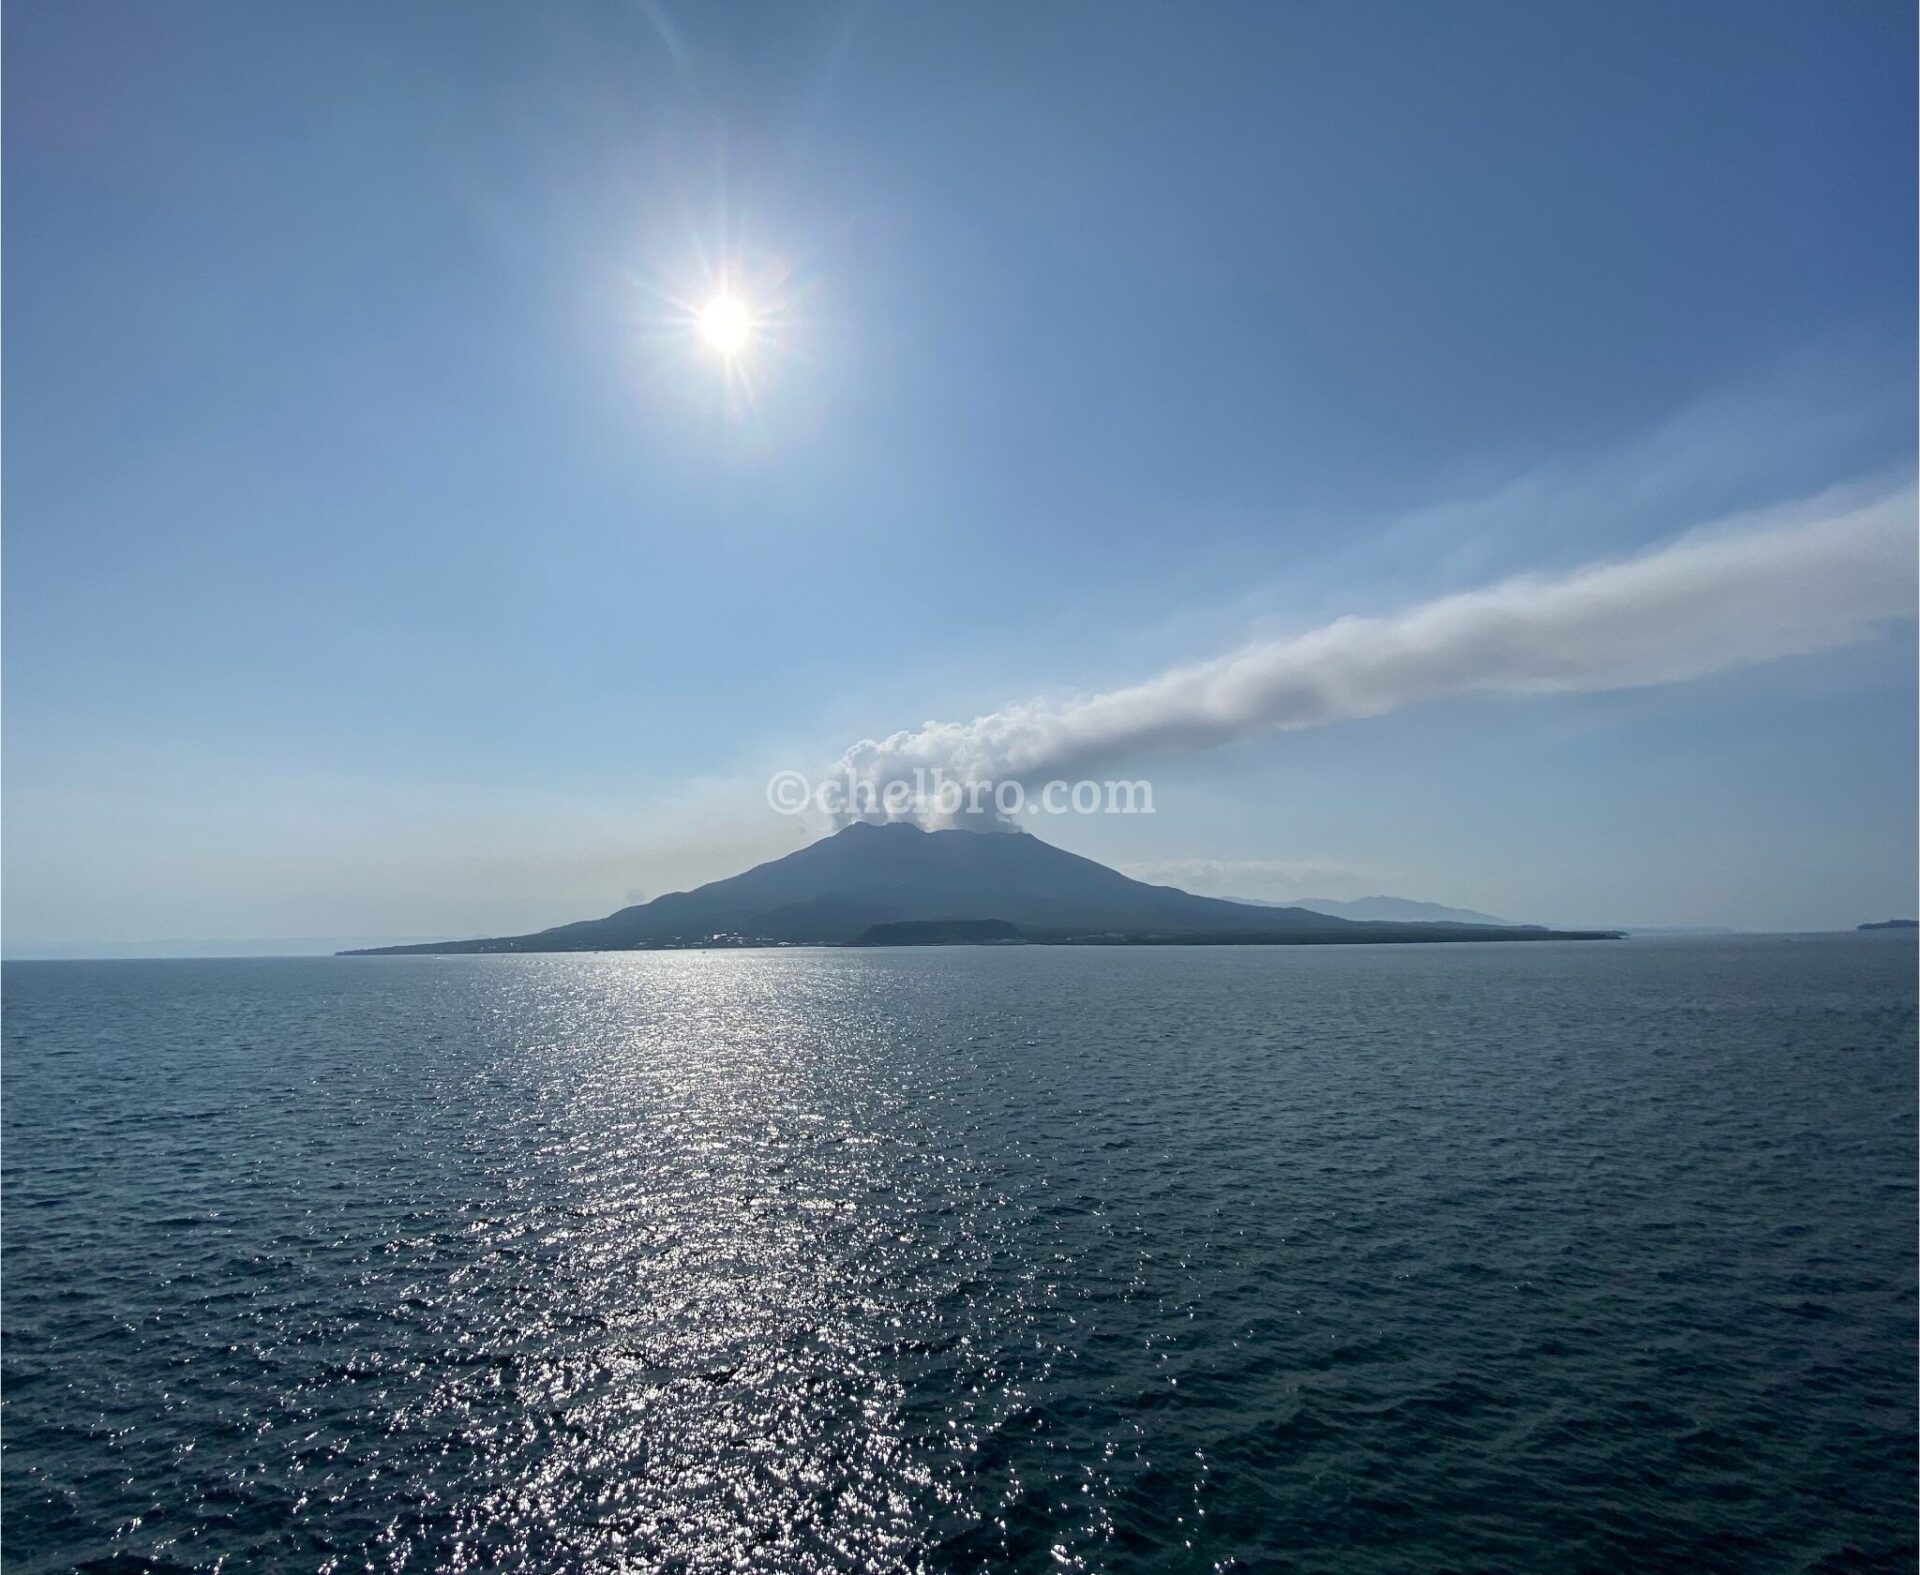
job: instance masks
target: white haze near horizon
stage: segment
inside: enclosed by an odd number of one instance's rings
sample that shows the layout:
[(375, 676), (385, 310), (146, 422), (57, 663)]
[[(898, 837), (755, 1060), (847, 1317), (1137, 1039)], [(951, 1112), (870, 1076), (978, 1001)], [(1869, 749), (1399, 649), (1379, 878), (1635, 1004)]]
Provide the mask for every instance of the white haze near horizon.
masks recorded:
[[(1242, 738), (1378, 717), (1414, 705), (1467, 695), (1534, 696), (1642, 687), (1684, 681), (1782, 657), (1806, 655), (1866, 640), (1889, 620), (1914, 616), (1916, 575), (1915, 490), (1909, 485), (1865, 503), (1835, 495), (1719, 522), (1651, 550), (1550, 575), (1523, 575), (1379, 616), (1347, 616), (1288, 638), (1254, 640), (1207, 661), (1178, 666), (1137, 684), (1093, 694), (1017, 702), (962, 723), (936, 721), (849, 747), (832, 774), (870, 789), (874, 804), (889, 784), (930, 780), (936, 771), (962, 783), (1016, 781), (1028, 787), (1228, 745)], [(989, 809), (974, 817), (917, 810), (904, 818), (984, 829), (1010, 824)]]

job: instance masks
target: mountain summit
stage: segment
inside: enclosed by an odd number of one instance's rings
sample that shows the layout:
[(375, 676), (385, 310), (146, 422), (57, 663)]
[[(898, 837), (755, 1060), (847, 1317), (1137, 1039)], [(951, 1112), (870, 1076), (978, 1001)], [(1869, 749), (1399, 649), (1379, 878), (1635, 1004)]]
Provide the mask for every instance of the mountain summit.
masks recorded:
[(853, 824), (792, 854), (687, 892), (672, 893), (599, 919), (577, 922), (527, 935), (369, 949), (378, 954), (471, 953), (606, 950), (705, 943), (724, 937), (797, 942), (853, 942), (877, 927), (938, 921), (998, 921), (1032, 940), (1122, 935), (1132, 938), (1232, 937), (1236, 932), (1280, 939), (1458, 939), (1471, 934), (1451, 925), (1408, 926), (1359, 923), (1294, 908), (1247, 905), (1141, 882), (1023, 832), (924, 831), (908, 823)]

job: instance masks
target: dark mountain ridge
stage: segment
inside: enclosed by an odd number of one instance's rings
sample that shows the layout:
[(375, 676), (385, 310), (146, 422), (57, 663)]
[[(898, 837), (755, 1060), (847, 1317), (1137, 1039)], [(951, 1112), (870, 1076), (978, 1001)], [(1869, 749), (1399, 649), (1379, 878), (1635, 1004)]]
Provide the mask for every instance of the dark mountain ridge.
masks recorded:
[(852, 943), (880, 924), (997, 920), (1036, 940), (1098, 933), (1172, 938), (1237, 931), (1363, 939), (1420, 938), (1383, 932), (1428, 931), (1432, 938), (1458, 938), (1459, 926), (1378, 925), (1342, 920), (1295, 908), (1256, 907), (1138, 881), (1023, 832), (924, 831), (912, 824), (854, 824), (781, 858), (718, 881), (610, 914), (525, 935), (366, 949), (354, 955), (576, 951), (709, 944), (729, 938), (816, 943)]

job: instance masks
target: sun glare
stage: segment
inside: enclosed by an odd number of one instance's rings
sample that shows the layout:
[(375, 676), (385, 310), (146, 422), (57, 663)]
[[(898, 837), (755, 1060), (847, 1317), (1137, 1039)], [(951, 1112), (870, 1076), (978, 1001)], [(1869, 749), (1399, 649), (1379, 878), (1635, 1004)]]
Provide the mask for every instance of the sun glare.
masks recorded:
[(633, 275), (636, 299), (632, 322), (651, 353), (672, 352), (657, 363), (658, 370), (694, 401), (709, 402), (729, 420), (745, 419), (756, 411), (777, 377), (791, 368), (804, 338), (792, 267), (780, 256), (712, 248), (697, 242), (676, 271)]
[(752, 325), (746, 306), (733, 295), (722, 294), (708, 301), (700, 311), (698, 321), (701, 334), (709, 346), (723, 356), (732, 357), (745, 349)]

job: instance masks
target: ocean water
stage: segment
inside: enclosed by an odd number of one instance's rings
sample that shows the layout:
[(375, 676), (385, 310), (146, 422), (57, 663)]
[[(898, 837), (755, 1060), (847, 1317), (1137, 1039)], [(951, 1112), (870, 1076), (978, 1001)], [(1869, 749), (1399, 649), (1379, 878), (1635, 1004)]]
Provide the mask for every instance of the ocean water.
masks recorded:
[(1910, 1570), (1916, 1565), (1915, 947), (1908, 938), (1831, 938), (1423, 947), (847, 951), (11, 965), (5, 971), (3, 1551), (8, 1572), (96, 1569), (1341, 1571)]

